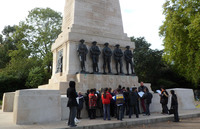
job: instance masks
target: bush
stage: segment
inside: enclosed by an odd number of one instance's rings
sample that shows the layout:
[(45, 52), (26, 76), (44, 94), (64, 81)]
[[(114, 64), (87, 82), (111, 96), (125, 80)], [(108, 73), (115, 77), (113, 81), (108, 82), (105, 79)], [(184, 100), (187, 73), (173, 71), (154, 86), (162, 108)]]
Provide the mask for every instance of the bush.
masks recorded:
[(3, 93), (8, 92), (13, 92), (20, 89), (25, 89), (24, 84), (25, 81), (24, 80), (17, 77), (11, 75), (7, 75), (3, 74), (1, 75), (0, 73), (0, 85), (1, 83), (0, 88), (0, 100), (2, 100), (3, 94)]

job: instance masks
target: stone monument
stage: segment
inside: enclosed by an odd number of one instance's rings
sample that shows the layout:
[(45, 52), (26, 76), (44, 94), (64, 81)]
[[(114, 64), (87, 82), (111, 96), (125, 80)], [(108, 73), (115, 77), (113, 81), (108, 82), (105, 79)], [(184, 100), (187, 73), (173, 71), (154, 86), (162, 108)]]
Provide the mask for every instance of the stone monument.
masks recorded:
[[(60, 95), (62, 94), (66, 94), (66, 89), (69, 87), (68, 82), (72, 80), (76, 81), (76, 90), (84, 93), (87, 89), (94, 88), (98, 89), (108, 87), (115, 89), (120, 85), (127, 87), (139, 86), (137, 76), (121, 74), (115, 75), (117, 71), (115, 66), (114, 51), (116, 45), (123, 53), (126, 49), (126, 46), (130, 46), (127, 50), (133, 51), (135, 47), (134, 43), (130, 42), (130, 38), (123, 32), (123, 28), (120, 7), (119, 0), (66, 0), (62, 28), (62, 32), (52, 46), (53, 58), (53, 67), (52, 76), (47, 85), (38, 86), (38, 89), (31, 89), (21, 90), (11, 93), (4, 93), (3, 106), (3, 111), (8, 112), (13, 112), (13, 122), (16, 124), (33, 124), (64, 120), (68, 118), (69, 114), (69, 109), (66, 107), (67, 99), (66, 95)], [(194, 109), (194, 106), (190, 106), (193, 100), (193, 91), (187, 92), (187, 89), (176, 89), (180, 104), (185, 109)], [(93, 41), (96, 41), (101, 54), (98, 58), (98, 74), (90, 74), (93, 70), (93, 65), (94, 61), (90, 58), (89, 50)], [(161, 110), (158, 94), (154, 94), (150, 111), (155, 112)], [(125, 71), (133, 74), (134, 70), (127, 67), (122, 67), (120, 72)], [(103, 53), (104, 47), (109, 44), (109, 49), (105, 58)], [(126, 66), (126, 62), (125, 60), (121, 60), (121, 66)], [(108, 75), (105, 71), (106, 65), (105, 61), (107, 61), (108, 66)], [(124, 53), (128, 58), (132, 58), (132, 54), (128, 53)], [(86, 110), (83, 110), (83, 117), (87, 117)], [(151, 90), (150, 84), (143, 84)], [(184, 104), (185, 100), (191, 102), (188, 104)], [(188, 97), (180, 97), (187, 94)], [(128, 59), (127, 62), (131, 64)]]
[[(72, 80), (76, 81), (77, 85), (77, 91), (86, 92), (87, 89), (94, 88), (112, 87), (113, 89), (120, 85), (127, 87), (128, 86), (130, 87), (134, 85), (137, 86), (138, 84), (138, 80), (137, 76), (132, 75), (128, 76), (123, 74), (115, 75), (117, 73), (115, 63), (114, 56), (113, 54), (111, 58), (109, 72), (113, 74), (108, 75), (102, 74), (87, 74), (90, 73), (105, 73), (104, 68), (105, 70), (103, 54), (99, 55), (98, 70), (94, 70), (93, 63), (94, 63), (90, 57), (89, 51), (85, 58), (84, 67), (81, 67), (79, 54), (76, 52), (79, 47), (80, 41), (82, 38), (88, 50), (92, 47), (92, 42), (95, 41), (98, 43), (97, 45), (102, 53), (102, 51), (106, 42), (110, 43), (109, 44), (109, 48), (113, 51), (118, 43), (123, 53), (126, 49), (126, 46), (130, 46), (130, 51), (134, 50), (135, 46), (134, 42), (131, 42), (129, 37), (124, 33), (119, 0), (66, 0), (63, 19), (62, 28), (62, 32), (52, 46), (53, 58), (53, 67), (52, 76), (47, 85), (39, 86), (39, 89), (56, 89), (61, 91), (61, 94), (65, 94), (66, 90), (69, 81)], [(123, 56), (122, 66), (121, 71), (126, 71), (126, 63)], [(131, 69), (129, 68), (130, 73), (132, 73)], [(61, 62), (63, 64), (57, 64)]]

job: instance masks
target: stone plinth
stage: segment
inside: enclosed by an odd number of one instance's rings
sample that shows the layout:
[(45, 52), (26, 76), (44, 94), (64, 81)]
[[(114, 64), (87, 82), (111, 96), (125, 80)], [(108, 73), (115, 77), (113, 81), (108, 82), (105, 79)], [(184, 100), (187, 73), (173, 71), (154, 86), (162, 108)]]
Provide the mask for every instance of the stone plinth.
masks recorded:
[(152, 103), (150, 105), (150, 112), (159, 112), (159, 114), (162, 110), (162, 107), (160, 103), (160, 97), (158, 93), (153, 93)]
[[(69, 81), (72, 80), (76, 82), (76, 89), (77, 91), (81, 91), (82, 93), (86, 93), (87, 90), (92, 88), (96, 88), (98, 90), (101, 88), (112, 87), (110, 88), (115, 89), (120, 85), (123, 87), (128, 87), (139, 86), (138, 79), (138, 77), (136, 76), (118, 75), (113, 75), (95, 74), (75, 74), (75, 76), (66, 76), (66, 77), (64, 80), (62, 76), (60, 77), (66, 82), (59, 82), (53, 83), (53, 81), (49, 84), (37, 87), (40, 89), (52, 89), (59, 90), (61, 94), (66, 94), (66, 90), (69, 86)], [(151, 88), (149, 85), (148, 87), (151, 92)], [(59, 81), (59, 78), (58, 79)]]
[(138, 86), (138, 77), (136, 76), (117, 75), (113, 75), (91, 74), (77, 74), (76, 77), (76, 83), (77, 81), (79, 85), (76, 87), (77, 91), (82, 91), (83, 93), (87, 91), (87, 89), (96, 88), (98, 91), (101, 88), (111, 87), (112, 89), (116, 89), (120, 84), (123, 87), (127, 87)]
[[(177, 95), (178, 101), (178, 106), (179, 110), (190, 109), (195, 109), (194, 96), (193, 90), (192, 89), (176, 88), (174, 89), (167, 89), (167, 91), (170, 95), (171, 96), (170, 91), (170, 90), (174, 90), (176, 95)], [(171, 103), (171, 97), (170, 96), (168, 106), (170, 109)]]
[(3, 112), (13, 112), (13, 108), (14, 100), (15, 92), (6, 92), (8, 93), (4, 93), (3, 97), (3, 101), (2, 108)]
[(16, 91), (15, 95), (14, 104), (13, 119), (15, 124), (32, 124), (49, 122), (56, 121), (60, 121), (61, 119), (61, 103), (60, 92), (57, 90), (43, 90), (35, 89), (31, 89), (29, 90), (20, 90)]

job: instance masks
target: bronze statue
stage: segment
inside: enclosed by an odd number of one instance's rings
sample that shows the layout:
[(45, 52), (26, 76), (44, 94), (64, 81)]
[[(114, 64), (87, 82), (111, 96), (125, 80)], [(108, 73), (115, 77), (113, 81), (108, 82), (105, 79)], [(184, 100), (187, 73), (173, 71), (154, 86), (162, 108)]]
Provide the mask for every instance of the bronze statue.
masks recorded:
[(88, 50), (85, 44), (84, 45), (85, 40), (81, 39), (80, 42), (80, 43), (77, 50), (78, 54), (81, 64), (81, 73), (85, 73), (86, 71), (85, 66), (86, 56), (88, 52)]
[(56, 71), (56, 73), (62, 72), (62, 68), (63, 64), (62, 65), (63, 61), (63, 51), (61, 49), (58, 53), (58, 54), (57, 58), (58, 56), (57, 60)]
[(114, 51), (113, 51), (115, 62), (116, 67), (117, 75), (119, 74), (118, 69), (118, 62), (120, 65), (120, 74), (123, 74), (123, 70), (122, 69), (123, 65), (122, 62), (123, 53), (121, 49), (118, 47), (121, 45), (118, 44), (114, 46), (116, 47)]
[(95, 41), (93, 41), (92, 44), (93, 44), (90, 49), (90, 53), (93, 65), (93, 73), (98, 73), (99, 72), (98, 63), (99, 59), (99, 55), (101, 54), (100, 50), (98, 46), (96, 46), (97, 42)]
[(108, 47), (109, 43), (105, 43), (104, 46), (105, 46), (102, 51), (103, 51), (103, 61), (104, 59), (103, 66), (103, 73), (106, 74), (105, 70), (106, 72), (105, 68), (106, 70), (106, 66), (107, 64), (108, 72), (109, 73), (111, 73), (111, 67), (110, 66), (112, 53), (111, 49)]
[(126, 46), (127, 49), (124, 51), (124, 56), (126, 63), (127, 75), (129, 75), (129, 63), (131, 66), (131, 73), (134, 74), (135, 74), (133, 71), (133, 60), (132, 62), (133, 54), (131, 50), (130, 51), (130, 46)]

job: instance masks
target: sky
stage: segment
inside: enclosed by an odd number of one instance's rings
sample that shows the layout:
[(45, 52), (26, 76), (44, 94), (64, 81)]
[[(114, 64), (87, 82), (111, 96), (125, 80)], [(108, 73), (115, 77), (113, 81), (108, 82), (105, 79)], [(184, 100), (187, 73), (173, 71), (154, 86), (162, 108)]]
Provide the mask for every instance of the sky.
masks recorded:
[[(164, 48), (162, 45), (162, 40), (159, 36), (159, 28), (162, 24), (164, 20), (164, 15), (162, 15), (162, 10), (163, 12), (162, 5), (164, 4), (165, 0), (120, 0), (120, 4), (121, 8), (122, 16), (124, 31), (130, 38), (131, 36), (138, 37), (145, 37), (146, 41), (151, 44), (151, 49), (156, 49), (160, 50)], [(44, 8), (48, 7), (56, 11), (63, 13), (65, 2), (65, 0), (1, 0), (0, 5), (0, 18), (1, 16), (0, 25), (0, 31), (2, 31), (4, 27), (4, 26), (11, 25), (18, 25), (19, 22), (25, 20), (28, 14), (28, 12), (36, 7)]]

